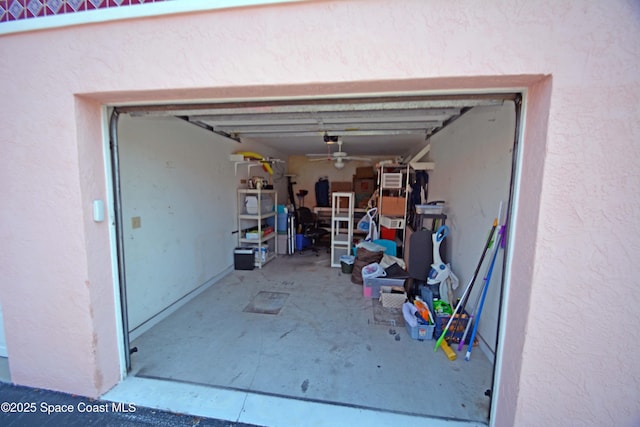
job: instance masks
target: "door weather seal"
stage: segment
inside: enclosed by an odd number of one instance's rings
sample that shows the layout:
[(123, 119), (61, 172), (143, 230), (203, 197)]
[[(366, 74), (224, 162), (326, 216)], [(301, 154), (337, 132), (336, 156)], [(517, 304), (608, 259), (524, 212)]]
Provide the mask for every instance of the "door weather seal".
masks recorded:
[(112, 179), (114, 202), (114, 209), (118, 271), (118, 276), (123, 334), (124, 340), (124, 350), (126, 369), (128, 373), (131, 369), (131, 352), (129, 338), (129, 331), (126, 286), (125, 261), (124, 252), (124, 238), (122, 212), (121, 189), (120, 182), (119, 159), (117, 131), (119, 112), (115, 107), (111, 114), (109, 130), (109, 138), (112, 172)]

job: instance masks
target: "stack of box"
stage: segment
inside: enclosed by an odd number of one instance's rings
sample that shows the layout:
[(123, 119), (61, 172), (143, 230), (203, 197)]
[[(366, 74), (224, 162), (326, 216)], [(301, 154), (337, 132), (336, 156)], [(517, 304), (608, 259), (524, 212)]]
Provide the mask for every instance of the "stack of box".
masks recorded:
[(365, 208), (374, 191), (375, 185), (375, 171), (372, 165), (365, 167), (357, 167), (355, 175), (353, 175), (353, 190), (355, 194), (355, 207), (360, 208)]
[[(332, 195), (335, 192), (351, 192), (353, 191), (351, 182), (330, 182), (330, 191)], [(348, 208), (349, 200), (343, 197), (340, 201), (340, 208)]]

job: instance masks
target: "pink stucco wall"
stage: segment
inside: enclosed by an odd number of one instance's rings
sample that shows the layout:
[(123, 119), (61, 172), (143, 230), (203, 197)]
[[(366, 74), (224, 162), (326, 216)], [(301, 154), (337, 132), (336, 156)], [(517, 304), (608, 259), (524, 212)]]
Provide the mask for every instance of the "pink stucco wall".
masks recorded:
[(330, 94), (386, 91), (445, 90), (492, 87), (529, 88), (522, 181), (505, 336), (494, 421), (498, 425), (530, 426), (568, 424), (593, 425), (631, 425), (639, 422), (640, 367), (634, 354), (640, 349), (638, 281), (640, 186), (638, 161), (640, 105), (640, 7), (637, 2), (507, 1), (478, 2), (365, 0), (361, 1), (315, 1), (286, 5), (181, 15), (0, 36), (0, 74), (6, 79), (0, 90), (3, 119), (0, 128), (0, 237), (0, 296), (3, 306), (12, 378), (17, 383), (97, 396), (118, 382), (119, 369), (108, 224), (91, 221), (91, 199), (106, 198), (101, 126), (97, 122), (103, 102)]

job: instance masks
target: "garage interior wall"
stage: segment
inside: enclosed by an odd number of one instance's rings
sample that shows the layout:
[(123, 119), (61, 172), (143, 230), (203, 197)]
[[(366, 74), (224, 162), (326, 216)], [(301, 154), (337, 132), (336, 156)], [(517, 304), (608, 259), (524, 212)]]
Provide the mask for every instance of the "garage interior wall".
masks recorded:
[[(240, 149), (251, 151), (252, 145), (238, 143), (173, 117), (131, 117), (122, 114), (119, 119), (118, 142), (119, 146), (121, 189), (129, 326), (133, 338), (156, 321), (155, 316), (200, 288), (204, 288), (229, 271), (233, 264), (233, 249), (237, 244), (236, 195), (236, 190), (247, 174), (247, 166), (238, 165), (237, 176), (228, 155)], [(251, 168), (251, 176), (258, 175), (269, 176), (258, 168)], [(139, 330), (135, 330), (153, 317), (154, 321)], [(285, 195), (280, 185), (279, 197)], [(275, 155), (260, 148), (266, 155)], [(134, 227), (134, 222), (139, 219), (139, 226)]]
[[(473, 274), (494, 219), (498, 217), (502, 202), (501, 224), (505, 221), (508, 206), (515, 134), (515, 107), (513, 101), (507, 101), (501, 106), (475, 107), (432, 137), (430, 155), (436, 164), (435, 170), (430, 173), (429, 184), (429, 200), (446, 200), (447, 224), (451, 230), (447, 240), (447, 253), (444, 259), (452, 264), (452, 270), (460, 280), (460, 285), (455, 294), (459, 298)], [(501, 292), (504, 251), (496, 259), (494, 270), (483, 308), (481, 320), (478, 326), (478, 332), (490, 359), (495, 355), (496, 338)], [(480, 270), (467, 304), (468, 310), (472, 310), (481, 291), (483, 282), (490, 260), (487, 254)]]

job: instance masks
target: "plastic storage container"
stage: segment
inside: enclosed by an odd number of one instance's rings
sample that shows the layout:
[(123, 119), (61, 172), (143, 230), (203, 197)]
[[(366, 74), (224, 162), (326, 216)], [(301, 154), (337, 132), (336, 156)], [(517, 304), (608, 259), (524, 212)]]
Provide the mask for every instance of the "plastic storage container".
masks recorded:
[[(252, 215), (258, 214), (258, 196), (245, 196), (245, 213)], [(268, 213), (274, 211), (274, 203), (272, 197), (268, 195), (261, 195), (261, 200), (260, 207), (261, 213)]]
[(255, 196), (249, 196), (245, 197), (245, 209), (247, 214), (249, 214), (254, 215), (258, 213), (258, 204), (257, 197)]
[(386, 227), (382, 226), (380, 228), (380, 236), (382, 239), (389, 240), (395, 240), (397, 230), (395, 229), (390, 229)]
[(376, 298), (376, 299), (380, 297), (380, 291), (382, 286), (404, 286), (405, 278), (392, 278), (378, 277), (376, 278), (367, 278), (363, 280), (363, 296), (367, 298)]
[(296, 251), (301, 251), (310, 246), (311, 243), (310, 239), (306, 237), (302, 234), (296, 234), (295, 247)]
[(408, 332), (412, 339), (421, 341), (426, 340), (432, 340), (434, 337), (434, 332), (435, 326), (434, 324), (430, 325), (423, 325), (419, 324), (414, 327), (410, 326), (406, 321), (405, 324)]
[(254, 254), (255, 262), (258, 263), (265, 263), (267, 259), (268, 255), (268, 251), (267, 247), (262, 246), (264, 247), (257, 248), (259, 247), (254, 248)]
[(443, 211), (443, 206), (441, 205), (416, 205), (415, 207), (417, 215), (418, 214), (441, 214)]
[(284, 212), (285, 213), (278, 213), (277, 216), (277, 225), (278, 233), (281, 234), (287, 234), (287, 219), (288, 213)]

